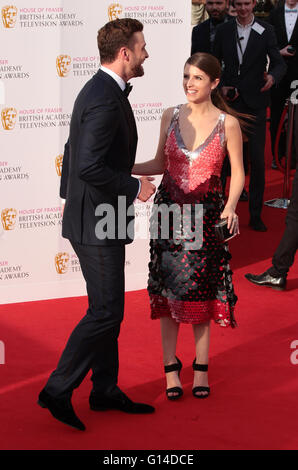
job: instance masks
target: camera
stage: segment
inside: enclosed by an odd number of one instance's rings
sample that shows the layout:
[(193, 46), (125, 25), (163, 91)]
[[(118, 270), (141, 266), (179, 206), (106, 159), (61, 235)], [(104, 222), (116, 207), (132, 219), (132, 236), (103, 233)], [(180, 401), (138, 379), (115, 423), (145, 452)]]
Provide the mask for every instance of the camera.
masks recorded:
[(232, 88), (228, 90), (226, 96), (229, 100), (233, 100), (235, 98), (236, 94), (236, 88)]
[(290, 46), (287, 47), (287, 52), (288, 52), (292, 54), (294, 54), (296, 51), (295, 47), (294, 47), (290, 45)]

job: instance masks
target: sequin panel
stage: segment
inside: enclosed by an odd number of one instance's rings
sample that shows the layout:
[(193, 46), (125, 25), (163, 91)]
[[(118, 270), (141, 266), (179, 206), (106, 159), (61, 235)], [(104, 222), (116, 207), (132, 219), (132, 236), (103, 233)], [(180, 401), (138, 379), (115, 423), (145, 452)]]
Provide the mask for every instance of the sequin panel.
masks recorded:
[(196, 151), (192, 152), (188, 151), (185, 147), (182, 140), (177, 120), (169, 135), (165, 146), (166, 164), (166, 168), (179, 187), (186, 193), (193, 191), (199, 185), (206, 182), (212, 175), (220, 177), (221, 170), (226, 151), (225, 146), (223, 118), (218, 123), (210, 135), (202, 145)]

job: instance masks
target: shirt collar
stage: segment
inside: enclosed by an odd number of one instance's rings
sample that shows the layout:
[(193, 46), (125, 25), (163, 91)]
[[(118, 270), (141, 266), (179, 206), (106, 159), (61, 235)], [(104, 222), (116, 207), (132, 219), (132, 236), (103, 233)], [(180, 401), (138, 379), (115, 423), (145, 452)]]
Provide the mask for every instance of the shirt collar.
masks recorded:
[(252, 20), (251, 22), (245, 25), (245, 26), (240, 23), (239, 22), (237, 18), (236, 16), (236, 20), (237, 26), (244, 29), (244, 28), (248, 28), (252, 26), (255, 20), (255, 18), (253, 14)]
[(288, 13), (297, 13), (298, 5), (296, 2), (296, 6), (292, 8), (290, 8), (285, 2), (284, 9), (285, 7), (285, 12)]
[(103, 71), (112, 77), (117, 83), (121, 89), (123, 92), (126, 86), (126, 82), (120, 76), (110, 69), (103, 66), (101, 66), (101, 70)]

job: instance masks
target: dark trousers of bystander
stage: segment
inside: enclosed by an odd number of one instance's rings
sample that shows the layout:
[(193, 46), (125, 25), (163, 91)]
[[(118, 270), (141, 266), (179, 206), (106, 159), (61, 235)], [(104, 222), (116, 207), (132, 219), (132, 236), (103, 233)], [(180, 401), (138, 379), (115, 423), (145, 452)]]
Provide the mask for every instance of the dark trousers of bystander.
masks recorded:
[[(295, 256), (298, 246), (298, 163), (297, 163), (296, 170), (293, 181), (292, 192), (289, 206), (287, 210), (286, 221), (286, 227), (281, 240), (273, 256), (272, 261), (273, 266), (269, 269), (269, 273), (273, 276), (277, 277), (281, 275), (286, 276), (290, 268), (294, 262)], [(298, 142), (298, 103), (295, 107), (295, 113), (294, 136), (296, 143)], [(298, 160), (298, 145), (296, 145), (296, 163)]]

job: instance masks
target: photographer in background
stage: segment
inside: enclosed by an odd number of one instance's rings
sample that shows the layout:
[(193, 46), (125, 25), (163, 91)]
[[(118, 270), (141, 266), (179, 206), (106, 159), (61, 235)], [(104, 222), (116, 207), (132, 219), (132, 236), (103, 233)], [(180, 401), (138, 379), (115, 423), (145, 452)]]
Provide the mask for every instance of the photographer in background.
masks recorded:
[[(250, 227), (254, 230), (262, 232), (268, 231), (261, 218), (265, 181), (265, 170), (264, 155), (266, 128), (266, 109), (269, 104), (269, 91), (273, 84), (279, 82), (286, 72), (286, 66), (278, 48), (273, 28), (270, 24), (255, 18), (253, 11), (256, 5), (255, 0), (233, 0), (237, 16), (226, 23), (218, 26), (216, 33), (213, 52), (216, 57), (225, 65), (222, 76), (222, 92), (229, 104), (238, 112), (251, 115), (255, 118), (251, 123), (247, 133), (248, 141), (250, 168), (249, 197)], [(267, 56), (271, 62), (267, 71)]]
[[(291, 87), (291, 83), (298, 78), (298, 0), (286, 0), (284, 5), (279, 6), (272, 11), (269, 17), (268, 22), (274, 26), (276, 36), (280, 53), (283, 57), (287, 66), (287, 71), (285, 75), (278, 85), (274, 85), (271, 89), (271, 117), (270, 122), (271, 142), (273, 158), (272, 164), (272, 168), (276, 169), (277, 165), (275, 159), (274, 151), (277, 132), (280, 120), (286, 100), (290, 95), (293, 90)], [(292, 164), (292, 168), (295, 164), (295, 155), (293, 151)], [(296, 141), (296, 147), (298, 144)]]

